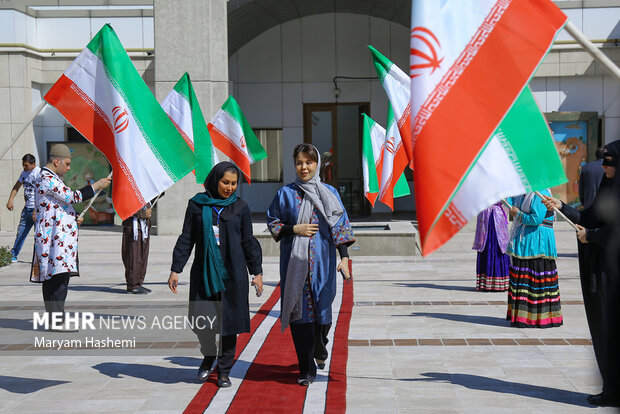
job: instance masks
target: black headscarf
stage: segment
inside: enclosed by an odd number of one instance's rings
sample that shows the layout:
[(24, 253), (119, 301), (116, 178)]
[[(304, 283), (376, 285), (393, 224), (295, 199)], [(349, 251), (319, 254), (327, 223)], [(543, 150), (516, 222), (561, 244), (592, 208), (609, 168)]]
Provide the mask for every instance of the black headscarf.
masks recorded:
[[(235, 170), (238, 178), (240, 181), (241, 175), (239, 169), (233, 162), (224, 161), (215, 165), (211, 170), (205, 180), (204, 185), (206, 194), (215, 199), (222, 199), (222, 197), (218, 191), (218, 184), (225, 174), (225, 170), (232, 168)], [(234, 216), (239, 215), (245, 206), (245, 203), (238, 199), (235, 203), (225, 207), (220, 214), (220, 220), (227, 220)]]

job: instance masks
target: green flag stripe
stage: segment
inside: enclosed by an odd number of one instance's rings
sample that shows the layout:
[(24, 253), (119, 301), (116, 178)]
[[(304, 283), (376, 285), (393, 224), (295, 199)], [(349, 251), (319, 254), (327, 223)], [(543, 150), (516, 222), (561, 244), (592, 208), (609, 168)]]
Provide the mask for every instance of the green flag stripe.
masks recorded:
[(259, 161), (267, 157), (267, 154), (252, 129), (249, 123), (242, 112), (240, 107), (236, 101), (231, 95), (229, 97), (222, 107), (222, 110), (226, 111), (230, 116), (238, 121), (243, 133), (247, 147), (249, 153), (254, 162)]
[(115, 33), (109, 24), (106, 24), (86, 47), (103, 62), (109, 80), (123, 98), (143, 135), (149, 147), (164, 169), (174, 181), (177, 181), (189, 172), (188, 165), (194, 165), (195, 157), (157, 101), (148, 87), (138, 73)]

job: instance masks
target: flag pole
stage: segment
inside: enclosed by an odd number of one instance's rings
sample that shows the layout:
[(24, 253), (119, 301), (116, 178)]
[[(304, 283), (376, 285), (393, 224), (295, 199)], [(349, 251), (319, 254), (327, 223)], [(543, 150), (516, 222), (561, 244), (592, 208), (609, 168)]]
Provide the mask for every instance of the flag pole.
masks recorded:
[(608, 71), (616, 80), (620, 82), (620, 70), (606, 55), (602, 53), (600, 49), (595, 46), (571, 21), (568, 20), (564, 28), (570, 35)]
[(509, 209), (512, 207), (505, 199), (503, 199), (501, 200), (504, 206)]
[(7, 147), (3, 149), (2, 153), (0, 153), (0, 159), (2, 159), (19, 138), (30, 124), (31, 124), (36, 117), (47, 104), (47, 102), (43, 100), (35, 109), (34, 112), (28, 121), (22, 125), (18, 131), (13, 136)]
[[(572, 226), (575, 231), (579, 231), (579, 228), (569, 219), (558, 209), (554, 206), (554, 211), (559, 215)], [(543, 195), (540, 192), (536, 191), (535, 194), (543, 200), (545, 199)]]
[[(101, 192), (104, 189), (99, 189), (94, 195), (87, 206), (80, 214), (77, 219), (78, 222), (85, 214), (90, 208), (95, 200)], [(113, 173), (113, 171), (111, 171), (107, 178), (111, 178)]]

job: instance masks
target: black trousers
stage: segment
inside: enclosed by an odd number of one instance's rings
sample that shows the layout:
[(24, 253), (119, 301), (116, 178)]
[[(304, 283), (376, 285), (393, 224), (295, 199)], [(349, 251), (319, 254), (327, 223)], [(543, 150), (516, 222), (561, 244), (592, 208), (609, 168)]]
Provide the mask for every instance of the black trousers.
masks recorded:
[(290, 329), (296, 352), (300, 371), (300, 378), (306, 378), (314, 381), (317, 368), (314, 359), (321, 360), (327, 359), (328, 353), (326, 347), (328, 340), (327, 336), (332, 324), (322, 325), (316, 322), (301, 324), (291, 324)]
[(598, 279), (598, 285), (595, 289), (591, 289), (588, 283), (582, 279), (582, 289), (586, 314), (591, 335), (596, 359), (603, 381), (603, 393), (610, 396), (620, 395), (620, 335), (618, 331), (620, 324), (620, 304), (618, 300), (620, 296), (620, 281), (611, 275), (603, 273)]
[[(229, 375), (232, 367), (234, 363), (234, 359), (236, 350), (237, 334), (227, 335), (221, 337), (221, 355), (217, 359), (217, 370), (219, 378), (227, 378)], [(213, 353), (209, 351), (212, 347), (211, 344), (203, 344), (202, 341), (207, 340), (212, 341), (214, 337), (210, 334), (205, 336), (198, 335), (199, 342), (201, 343), (201, 350), (208, 350), (202, 353), (209, 361), (208, 365), (211, 366), (216, 357)]]
[(53, 275), (49, 280), (42, 281), (42, 292), (46, 311), (49, 314), (53, 312), (60, 312), (64, 314), (65, 301), (67, 296), (70, 274), (68, 272)]

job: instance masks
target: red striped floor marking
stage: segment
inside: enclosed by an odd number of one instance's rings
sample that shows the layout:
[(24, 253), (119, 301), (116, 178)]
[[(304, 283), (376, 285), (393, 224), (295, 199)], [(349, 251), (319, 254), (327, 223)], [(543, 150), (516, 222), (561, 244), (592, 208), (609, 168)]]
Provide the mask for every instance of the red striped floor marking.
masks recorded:
[[(318, 406), (327, 413), (344, 413), (346, 409), (346, 369), (348, 353), (348, 334), (353, 302), (353, 283), (344, 284), (338, 279), (338, 290), (333, 314), (335, 323), (332, 346), (328, 361), (329, 377), (318, 372), (317, 381), (327, 381), (322, 383), (316, 382), (309, 387), (301, 387), (296, 382), (298, 374), (297, 360), (289, 330), (280, 333), (279, 312), (273, 309), (280, 297), (279, 287), (275, 290), (269, 299), (251, 320), (251, 335), (244, 334), (239, 336), (236, 359), (247, 348), (245, 355), (239, 362), (247, 364), (253, 348), (260, 347), (247, 371), (236, 363), (231, 373), (232, 389), (223, 389), (218, 392), (215, 373), (201, 388), (186, 409), (184, 413), (197, 413), (214, 411), (232, 413), (260, 412), (265, 413), (301, 413), (305, 410), (314, 412)], [(235, 371), (244, 373), (235, 378)], [(234, 381), (242, 381), (238, 386)], [(310, 397), (315, 401), (305, 401)]]

